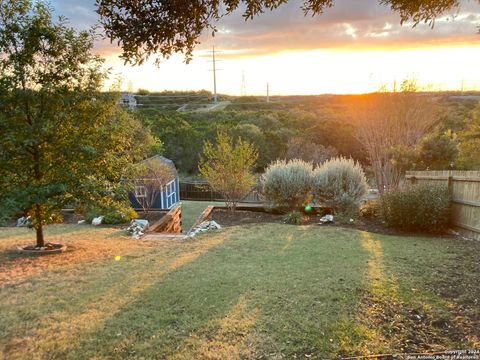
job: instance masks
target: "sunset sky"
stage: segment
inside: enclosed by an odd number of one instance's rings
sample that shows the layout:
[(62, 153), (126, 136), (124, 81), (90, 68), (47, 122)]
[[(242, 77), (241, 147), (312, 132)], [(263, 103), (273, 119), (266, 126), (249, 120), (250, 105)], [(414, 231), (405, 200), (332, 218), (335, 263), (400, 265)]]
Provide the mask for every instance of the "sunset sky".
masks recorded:
[[(383, 85), (392, 88), (395, 80), (399, 82), (407, 78), (415, 78), (420, 86), (434, 90), (459, 90), (463, 84), (465, 90), (480, 90), (480, 35), (477, 28), (480, 24), (480, 4), (475, 0), (462, 0), (460, 9), (444, 15), (437, 20), (433, 29), (423, 23), (412, 29), (412, 24), (400, 25), (399, 15), (374, 0), (337, 0), (334, 7), (326, 10), (324, 14), (314, 17), (304, 17), (300, 1), (292, 0), (273, 12), (267, 12), (251, 21), (245, 22), (241, 15), (241, 10), (217, 23), (219, 31), (213, 39), (209, 33), (203, 36), (190, 64), (184, 64), (182, 55), (177, 55), (163, 62), (159, 68), (153, 65), (153, 61), (142, 66), (124, 66), (122, 60), (118, 58), (121, 49), (107, 41), (100, 41), (96, 44), (95, 51), (105, 57), (114, 74), (123, 74), (125, 90), (130, 82), (134, 90), (145, 88), (152, 91), (173, 90), (212, 90), (211, 49), (214, 44), (219, 51), (217, 82), (218, 92), (234, 95), (240, 95), (243, 72), (247, 94), (256, 95), (264, 94), (268, 81), (272, 94), (364, 93), (374, 91)], [(57, 14), (65, 15), (75, 28), (84, 29), (96, 23), (100, 19), (95, 12), (95, 0), (53, 0), (51, 3)]]

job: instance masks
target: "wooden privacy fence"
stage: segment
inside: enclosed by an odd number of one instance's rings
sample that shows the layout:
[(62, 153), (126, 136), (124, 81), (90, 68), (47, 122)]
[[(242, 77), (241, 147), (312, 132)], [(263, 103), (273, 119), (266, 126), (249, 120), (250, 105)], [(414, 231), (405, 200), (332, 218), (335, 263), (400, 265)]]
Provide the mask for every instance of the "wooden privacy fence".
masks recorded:
[(454, 226), (464, 235), (480, 240), (480, 171), (407, 171), (405, 177), (413, 184), (440, 184), (447, 185), (452, 197), (452, 221)]
[[(207, 182), (200, 181), (192, 182), (180, 181), (180, 198), (183, 200), (192, 200), (215, 201), (224, 201), (223, 197), (220, 193), (214, 192)], [(243, 199), (241, 199), (241, 202), (250, 203), (260, 203), (262, 202), (259, 195), (259, 187), (257, 186)]]

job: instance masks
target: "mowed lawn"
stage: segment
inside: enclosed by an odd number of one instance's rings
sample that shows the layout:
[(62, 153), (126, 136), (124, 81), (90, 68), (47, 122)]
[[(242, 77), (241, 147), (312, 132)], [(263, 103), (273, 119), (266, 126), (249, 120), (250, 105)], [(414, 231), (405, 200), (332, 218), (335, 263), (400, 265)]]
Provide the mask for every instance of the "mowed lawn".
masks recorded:
[(26, 229), (0, 229), (0, 358), (11, 359), (249, 359), (326, 359), (372, 353), (417, 352), (480, 347), (479, 300), (479, 243), (450, 238), (386, 236), (337, 227), (303, 226), (263, 224), (227, 228), (182, 242), (134, 241), (117, 229), (84, 225), (54, 225), (47, 228), (47, 240), (66, 242), (72, 250), (64, 254), (39, 257), (19, 257), (10, 249), (33, 241), (33, 232)]
[(182, 200), (182, 228), (183, 232), (188, 232), (198, 218), (205, 208), (209, 205), (225, 206), (225, 202), (216, 202), (198, 201), (194, 201)]

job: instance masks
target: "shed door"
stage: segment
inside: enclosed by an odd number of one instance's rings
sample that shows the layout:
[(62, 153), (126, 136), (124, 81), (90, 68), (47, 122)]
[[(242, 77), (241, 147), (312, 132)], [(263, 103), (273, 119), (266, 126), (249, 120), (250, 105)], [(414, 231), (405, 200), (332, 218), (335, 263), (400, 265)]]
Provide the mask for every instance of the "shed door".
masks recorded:
[(175, 180), (170, 181), (165, 187), (166, 199), (166, 208), (170, 209), (174, 204), (176, 199), (176, 184)]

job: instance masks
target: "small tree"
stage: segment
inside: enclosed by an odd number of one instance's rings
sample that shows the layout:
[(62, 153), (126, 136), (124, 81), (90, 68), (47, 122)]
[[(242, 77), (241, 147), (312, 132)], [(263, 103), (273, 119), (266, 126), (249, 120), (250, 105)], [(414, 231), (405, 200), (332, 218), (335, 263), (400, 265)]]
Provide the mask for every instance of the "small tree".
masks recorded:
[(219, 192), (225, 199), (227, 206), (231, 211), (235, 211), (237, 202), (243, 198), (249, 193), (256, 182), (252, 169), (255, 165), (258, 155), (253, 146), (239, 137), (234, 144), (230, 137), (224, 132), (217, 132), (217, 142), (215, 145), (207, 141), (204, 144), (203, 156), (200, 160), (199, 167), (200, 172), (208, 182), (214, 191)]
[(316, 144), (308, 140), (304, 139), (300, 137), (290, 138), (287, 145), (287, 149), (285, 153), (285, 160), (299, 159), (313, 164), (314, 166), (319, 165), (328, 160), (338, 155), (338, 151), (334, 148), (330, 146), (325, 147), (324, 145)]
[(152, 209), (164, 187), (174, 176), (170, 167), (166, 164), (154, 161), (150, 161), (149, 163), (140, 165), (134, 173), (138, 175), (133, 182), (135, 186), (134, 194), (137, 201), (141, 206), (145, 214), (148, 214), (151, 209)]
[(63, 18), (53, 22), (51, 9), (40, 2), (5, 0), (0, 2), (0, 181), (2, 211), (7, 209), (10, 215), (21, 211), (30, 214), (36, 233), (37, 247), (44, 247), (43, 227), (54, 220), (57, 213), (65, 206), (75, 204), (85, 207), (93, 203), (109, 205), (119, 204), (125, 199), (121, 192), (121, 178), (129, 164), (141, 155), (145, 144), (134, 142), (139, 122), (117, 106), (118, 96), (102, 92), (103, 81), (109, 75), (103, 68), (101, 59), (91, 54), (94, 33), (88, 32), (77, 32), (66, 26)]
[(472, 111), (471, 116), (468, 120), (467, 128), (459, 134), (460, 141), (459, 150), (459, 164), (462, 169), (467, 169), (476, 170), (480, 169), (480, 105), (477, 105), (475, 109)]
[(352, 109), (352, 117), (354, 118), (358, 137), (363, 144), (370, 160), (378, 189), (382, 193), (398, 187), (402, 173), (402, 168), (392, 161), (392, 150), (414, 148), (419, 144), (424, 136), (439, 119), (438, 114), (438, 106), (431, 97), (416, 93), (414, 82), (406, 81), (402, 84), (402, 93), (382, 93), (366, 95), (359, 107)]

